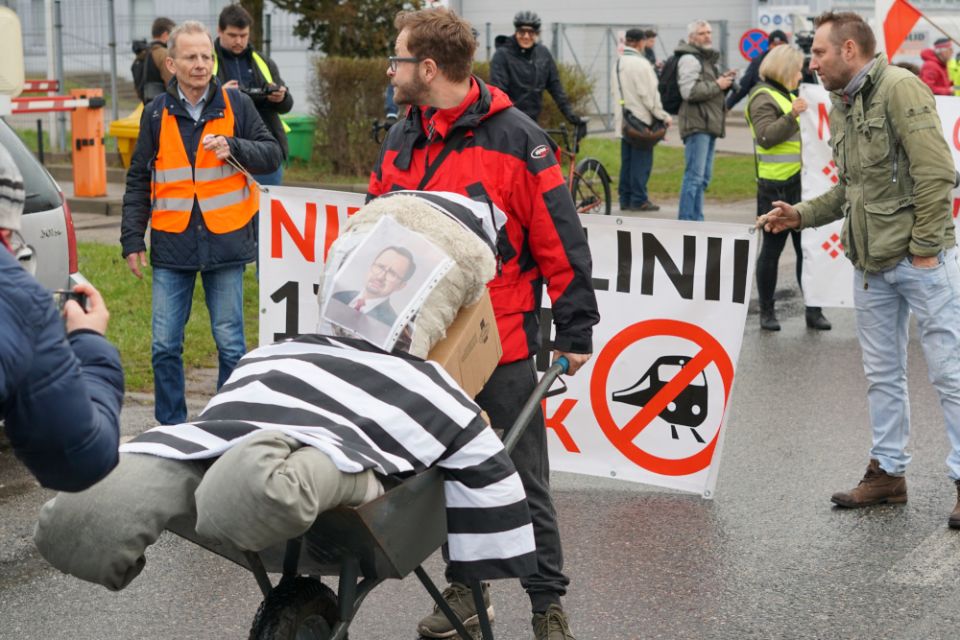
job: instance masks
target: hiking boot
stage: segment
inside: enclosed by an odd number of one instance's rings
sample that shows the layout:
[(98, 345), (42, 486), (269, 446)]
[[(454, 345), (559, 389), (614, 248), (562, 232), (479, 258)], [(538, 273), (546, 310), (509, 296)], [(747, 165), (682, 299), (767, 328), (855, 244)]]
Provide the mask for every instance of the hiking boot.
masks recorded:
[[(445, 601), (462, 622), (469, 632), (473, 630), (469, 627), (479, 627), (479, 617), (474, 602), (473, 595), (469, 587), (463, 584), (454, 582), (443, 591), (442, 596)], [(425, 617), (419, 622), (417, 630), (421, 636), (429, 638), (452, 638), (457, 637), (457, 632), (438, 605), (434, 605), (433, 613)], [(492, 623), (494, 617), (494, 609), (490, 603), (488, 583), (482, 583), (483, 601), (487, 608), (487, 615)]]
[(832, 325), (825, 317), (822, 312), (820, 307), (806, 307), (805, 318), (807, 327), (811, 329), (823, 331), (832, 329)]
[(570, 631), (566, 616), (561, 606), (557, 604), (551, 604), (544, 613), (534, 613), (532, 623), (536, 640), (575, 640)]
[(768, 305), (761, 305), (760, 314), (760, 328), (767, 331), (780, 331), (781, 327), (775, 313), (773, 304), (772, 303)]
[(948, 519), (948, 527), (954, 529), (960, 529), (960, 480), (955, 481), (957, 489), (958, 501)]
[(660, 210), (660, 207), (648, 200), (634, 209), (640, 211), (647, 211), (652, 212)]
[(871, 459), (864, 476), (856, 488), (846, 492), (837, 492), (831, 497), (831, 501), (839, 506), (847, 508), (857, 508), (886, 503), (895, 504), (907, 502), (907, 490), (905, 477), (890, 475), (880, 468), (878, 460)]

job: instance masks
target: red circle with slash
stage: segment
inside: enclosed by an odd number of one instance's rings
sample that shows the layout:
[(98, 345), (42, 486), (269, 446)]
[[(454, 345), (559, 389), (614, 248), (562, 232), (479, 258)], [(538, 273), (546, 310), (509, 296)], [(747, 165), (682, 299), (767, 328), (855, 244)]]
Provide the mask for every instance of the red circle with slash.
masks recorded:
[[(710, 442), (699, 452), (686, 458), (674, 459), (656, 456), (635, 445), (633, 441), (659, 414), (671, 402), (708, 366), (713, 365), (718, 369), (724, 388), (724, 415), (733, 381), (734, 368), (729, 356), (721, 344), (704, 329), (696, 325), (672, 319), (660, 319), (640, 322), (627, 327), (611, 339), (598, 356), (593, 369), (590, 386), (590, 396), (595, 417), (605, 436), (627, 458), (644, 469), (661, 475), (674, 476), (690, 475), (709, 467), (720, 433), (719, 428)], [(642, 340), (660, 336), (669, 336), (681, 338), (696, 344), (701, 350), (632, 418), (623, 426), (618, 425), (611, 412), (607, 400), (607, 389), (610, 372), (618, 357), (630, 346)]]

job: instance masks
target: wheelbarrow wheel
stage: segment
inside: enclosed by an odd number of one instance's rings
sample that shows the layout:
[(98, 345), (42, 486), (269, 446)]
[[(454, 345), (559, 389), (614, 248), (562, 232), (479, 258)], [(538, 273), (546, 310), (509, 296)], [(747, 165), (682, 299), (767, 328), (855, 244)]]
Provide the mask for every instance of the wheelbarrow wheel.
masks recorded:
[(338, 599), (332, 590), (315, 578), (303, 577), (283, 579), (262, 602), (255, 616), (249, 638), (253, 640), (327, 640), (332, 637), (339, 613)]

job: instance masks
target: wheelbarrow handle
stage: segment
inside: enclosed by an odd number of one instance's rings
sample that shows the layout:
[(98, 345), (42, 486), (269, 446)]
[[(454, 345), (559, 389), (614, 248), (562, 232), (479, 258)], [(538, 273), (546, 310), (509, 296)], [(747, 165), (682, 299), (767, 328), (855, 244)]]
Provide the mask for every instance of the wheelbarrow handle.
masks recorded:
[(522, 435), (549, 389), (559, 376), (566, 373), (569, 368), (569, 362), (565, 356), (559, 356), (545, 372), (522, 409), (513, 425), (509, 430), (504, 440), (504, 446), (508, 454), (512, 452), (517, 442)]

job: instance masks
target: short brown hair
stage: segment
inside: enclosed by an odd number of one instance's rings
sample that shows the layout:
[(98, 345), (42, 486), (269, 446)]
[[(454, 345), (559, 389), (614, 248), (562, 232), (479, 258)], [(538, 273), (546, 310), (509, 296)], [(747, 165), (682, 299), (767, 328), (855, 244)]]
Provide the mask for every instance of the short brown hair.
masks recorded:
[(827, 24), (832, 24), (830, 35), (830, 41), (837, 49), (847, 40), (852, 40), (857, 44), (863, 54), (872, 58), (876, 52), (876, 39), (871, 28), (859, 14), (847, 11), (826, 11), (813, 20), (815, 29)]
[(453, 82), (460, 82), (470, 77), (477, 42), (470, 24), (448, 9), (440, 7), (416, 11), (402, 12), (396, 16), (394, 24), (398, 31), (408, 30), (407, 47), (414, 56), (422, 59), (429, 58), (434, 60), (447, 78)]
[(176, 25), (174, 21), (166, 17), (158, 17), (153, 21), (151, 29), (151, 36), (155, 39), (159, 38), (166, 33), (170, 33)]

